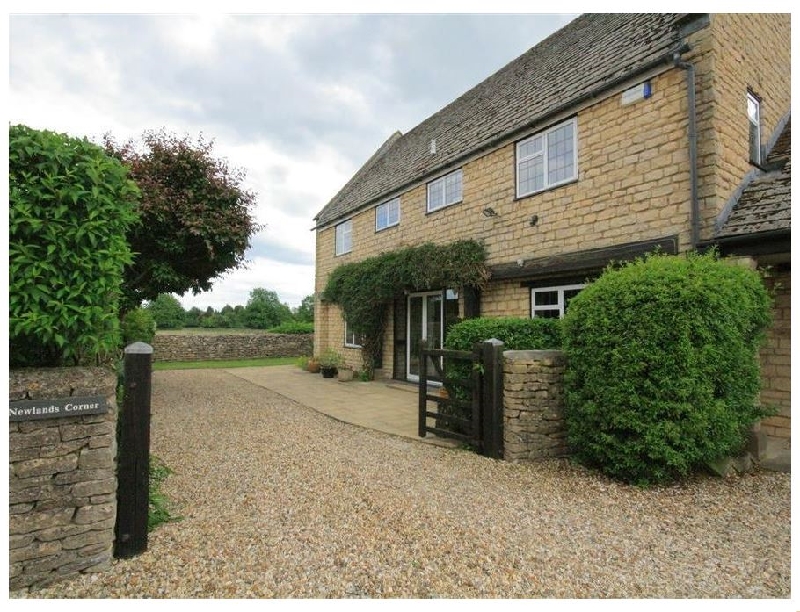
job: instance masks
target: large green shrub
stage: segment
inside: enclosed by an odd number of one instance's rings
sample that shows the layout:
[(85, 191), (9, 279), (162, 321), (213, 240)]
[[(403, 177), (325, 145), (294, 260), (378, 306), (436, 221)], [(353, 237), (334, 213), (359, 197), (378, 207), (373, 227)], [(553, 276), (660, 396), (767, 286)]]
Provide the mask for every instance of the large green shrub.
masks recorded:
[(711, 255), (666, 256), (656, 254), (607, 271), (572, 300), (564, 321), (564, 348), (569, 360), (565, 380), (568, 438), (577, 458), (615, 478), (639, 484), (664, 483), (683, 477), (701, 465), (743, 450), (749, 425), (766, 414), (757, 404), (760, 381), (757, 349), (770, 319), (770, 299), (757, 272)]
[(137, 220), (136, 205), (138, 190), (122, 164), (106, 155), (101, 148), (87, 141), (48, 131), (40, 131), (18, 125), (9, 127), (9, 337), (11, 366), (45, 366), (90, 363), (106, 357), (119, 348), (118, 306), (123, 269), (132, 259), (125, 232)]

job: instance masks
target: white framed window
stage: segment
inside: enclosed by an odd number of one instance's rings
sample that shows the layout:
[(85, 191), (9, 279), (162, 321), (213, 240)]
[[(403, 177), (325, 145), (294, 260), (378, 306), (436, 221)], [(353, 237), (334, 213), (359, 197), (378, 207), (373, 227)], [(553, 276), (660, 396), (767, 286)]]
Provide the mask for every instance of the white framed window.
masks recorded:
[(337, 225), (335, 229), (335, 253), (337, 256), (349, 253), (352, 249), (352, 220), (348, 220)]
[(752, 93), (747, 93), (747, 112), (749, 123), (749, 149), (750, 161), (756, 164), (761, 164), (761, 141), (760, 118), (760, 101)]
[(376, 214), (376, 232), (399, 224), (400, 214), (400, 198), (396, 197), (389, 201), (379, 205), (375, 208)]
[(427, 211), (431, 212), (458, 202), (462, 201), (462, 180), (463, 176), (462, 169), (458, 169), (427, 184)]
[(586, 286), (583, 284), (576, 284), (572, 285), (567, 285), (531, 289), (531, 318), (562, 318), (567, 310), (569, 302), (576, 295)]
[(571, 181), (577, 178), (577, 119), (574, 118), (519, 142), (516, 147), (516, 189), (517, 197), (521, 197), (557, 186)]
[(363, 341), (363, 336), (354, 332), (353, 331), (345, 320), (345, 331), (344, 346), (348, 348), (361, 348)]

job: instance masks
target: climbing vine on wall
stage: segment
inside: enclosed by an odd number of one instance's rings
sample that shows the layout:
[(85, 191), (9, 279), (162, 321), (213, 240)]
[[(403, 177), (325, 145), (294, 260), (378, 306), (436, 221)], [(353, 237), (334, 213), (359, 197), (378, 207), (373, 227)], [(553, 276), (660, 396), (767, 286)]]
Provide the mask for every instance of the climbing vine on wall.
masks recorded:
[(371, 377), (375, 366), (381, 354), (384, 325), (390, 304), (406, 292), (433, 290), (447, 287), (456, 288), (471, 287), (482, 289), (489, 278), (484, 245), (473, 240), (463, 240), (444, 245), (429, 243), (388, 252), (358, 262), (343, 264), (333, 271), (321, 296), (323, 300), (337, 304), (341, 309), (350, 330), (363, 336), (362, 353), (365, 368)]

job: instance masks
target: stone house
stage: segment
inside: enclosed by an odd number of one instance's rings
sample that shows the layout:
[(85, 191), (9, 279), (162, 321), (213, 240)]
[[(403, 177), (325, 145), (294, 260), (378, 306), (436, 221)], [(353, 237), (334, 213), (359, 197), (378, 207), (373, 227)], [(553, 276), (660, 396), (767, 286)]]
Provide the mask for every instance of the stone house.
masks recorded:
[[(578, 17), (408, 132), (393, 134), (316, 216), (316, 285), (318, 297), (335, 267), (403, 247), (471, 238), (485, 243), (491, 275), (488, 286), (477, 296), (458, 287), (432, 287), (397, 298), (386, 322), (379, 376), (416, 381), (419, 365), (417, 350), (420, 338), (440, 345), (449, 322), (468, 316), (561, 317), (573, 296), (611, 260), (624, 260), (658, 248), (670, 254), (719, 243), (725, 252), (753, 258), (754, 264), (775, 265), (781, 293), (770, 348), (765, 351), (766, 400), (779, 403), (782, 412), (763, 426), (772, 435), (789, 437), (789, 194), (785, 194), (784, 221), (764, 232), (753, 224), (734, 225), (751, 210), (749, 191), (776, 173), (775, 143), (782, 132), (788, 133), (790, 106), (790, 16), (774, 14), (586, 14)], [(359, 340), (349, 329), (336, 305), (316, 300), (315, 352), (334, 347), (356, 367), (360, 366)], [(768, 251), (779, 235), (785, 240), (778, 254)]]

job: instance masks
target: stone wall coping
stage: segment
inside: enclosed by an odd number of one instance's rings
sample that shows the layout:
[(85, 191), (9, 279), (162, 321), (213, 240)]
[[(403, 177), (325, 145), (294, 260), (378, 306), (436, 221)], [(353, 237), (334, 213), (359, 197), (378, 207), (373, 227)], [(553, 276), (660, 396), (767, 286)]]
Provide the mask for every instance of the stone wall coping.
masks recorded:
[(554, 359), (565, 358), (565, 354), (564, 351), (552, 349), (550, 350), (508, 350), (503, 352), (504, 359), (523, 361), (531, 360), (535, 361), (545, 359)]

